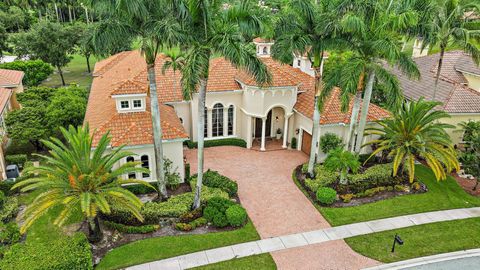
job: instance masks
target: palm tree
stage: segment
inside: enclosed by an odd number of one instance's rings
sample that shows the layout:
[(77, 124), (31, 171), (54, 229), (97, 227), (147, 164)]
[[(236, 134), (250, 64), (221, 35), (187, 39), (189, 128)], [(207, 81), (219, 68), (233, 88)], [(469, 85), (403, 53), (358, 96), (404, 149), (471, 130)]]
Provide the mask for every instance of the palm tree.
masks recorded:
[(98, 212), (109, 214), (112, 206), (124, 208), (130, 212), (139, 220), (143, 220), (140, 211), (142, 203), (134, 194), (121, 187), (125, 184), (135, 183), (151, 186), (144, 181), (131, 179), (125, 180), (120, 179), (124, 175), (133, 172), (149, 172), (145, 168), (138, 167), (139, 163), (129, 162), (116, 168), (113, 166), (121, 160), (134, 154), (123, 151), (123, 146), (112, 150), (109, 149), (110, 139), (107, 133), (103, 135), (94, 150), (92, 150), (93, 137), (90, 133), (88, 126), (75, 128), (71, 125), (68, 130), (61, 128), (66, 144), (61, 140), (52, 137), (50, 141), (44, 139), (42, 143), (50, 149), (50, 155), (39, 155), (45, 165), (38, 167), (33, 167), (26, 173), (35, 173), (36, 177), (15, 184), (12, 189), (20, 187), (22, 192), (38, 190), (39, 193), (34, 200), (27, 208), (25, 214), (25, 221), (21, 229), (22, 234), (37, 220), (52, 209), (57, 207), (61, 209), (53, 224), (61, 226), (75, 213), (81, 211), (89, 229), (89, 240), (93, 242), (101, 239), (102, 235), (99, 221)]
[(185, 63), (185, 59), (184, 54), (178, 46), (177, 46), (164, 50), (164, 54), (169, 60), (165, 61), (163, 66), (162, 67), (162, 72), (164, 75), (167, 69), (172, 69), (173, 73), (173, 92), (176, 93), (176, 82), (177, 84), (176, 75), (176, 71), (181, 71)]
[(113, 1), (107, 0), (90, 0), (90, 5), (96, 8), (95, 10), (102, 19), (95, 31), (93, 41), (96, 47), (115, 46), (115, 44), (122, 44), (123, 39), (130, 39), (137, 38), (140, 42), (140, 50), (146, 62), (148, 75), (150, 103), (152, 118), (153, 135), (155, 155), (155, 170), (157, 179), (158, 191), (158, 195), (160, 200), (168, 197), (164, 173), (161, 119), (157, 90), (155, 65), (157, 56), (161, 51), (161, 47), (165, 45), (170, 46), (179, 42), (182, 32), (177, 19), (173, 17), (177, 12), (177, 0), (165, 0), (159, 1), (137, 0), (127, 1), (117, 0)]
[(339, 147), (330, 151), (324, 163), (325, 168), (331, 171), (338, 172), (340, 177), (340, 184), (347, 184), (347, 174), (350, 170), (351, 172), (356, 173), (360, 167), (360, 162), (358, 161), (358, 157), (349, 151), (345, 150), (343, 147)]
[(320, 113), (322, 109), (320, 98), (320, 94), (323, 88), (323, 72), (324, 54), (327, 49), (338, 49), (342, 43), (340, 38), (335, 34), (339, 27), (338, 22), (338, 1), (333, 1), (325, 0), (314, 3), (310, 0), (293, 0), (291, 3), (292, 8), (285, 15), (280, 18), (275, 30), (275, 43), (273, 47), (273, 56), (283, 62), (288, 63), (292, 63), (292, 52), (299, 56), (307, 55), (313, 67), (315, 80), (315, 88), (314, 109), (311, 147), (307, 171), (311, 177), (314, 173), (314, 166), (319, 134)]
[(185, 64), (182, 70), (182, 84), (185, 98), (190, 98), (198, 89), (198, 111), (197, 128), (198, 154), (197, 183), (195, 191), (195, 198), (193, 208), (197, 209), (200, 205), (201, 190), (203, 178), (204, 156), (204, 114), (206, 94), (208, 81), (210, 60), (213, 55), (224, 57), (236, 67), (243, 69), (253, 76), (258, 83), (262, 85), (270, 81), (268, 70), (261, 60), (257, 58), (255, 53), (249, 41), (245, 39), (242, 30), (246, 24), (259, 29), (249, 29), (250, 33), (261, 31), (259, 23), (248, 23), (244, 20), (251, 20), (256, 16), (244, 16), (252, 6), (248, 5), (243, 5), (226, 11), (222, 9), (219, 1), (209, 0), (188, 0), (185, 7), (186, 9), (185, 16), (182, 20), (184, 29), (189, 35), (189, 39), (184, 43), (186, 48)]
[[(379, 1), (375, 0), (362, 1), (352, 0), (351, 4), (344, 6), (351, 11), (341, 18), (342, 30), (349, 35), (349, 49), (354, 53), (342, 67), (337, 67), (338, 72), (327, 77), (325, 91), (321, 92), (324, 97), (329, 95), (335, 85), (342, 89), (342, 110), (347, 111), (351, 95), (355, 95), (354, 103), (351, 116), (348, 144), (352, 151), (359, 153), (361, 148), (372, 93), (375, 83), (382, 84), (389, 94), (387, 101), (392, 109), (399, 105), (403, 97), (402, 92), (397, 78), (389, 71), (387, 65), (395, 65), (404, 73), (410, 77), (417, 79), (421, 76), (415, 63), (408, 55), (401, 51), (398, 41), (397, 31), (410, 27), (416, 23), (416, 16), (408, 10), (401, 14), (396, 13), (390, 4), (391, 1), (383, 0)], [(360, 118), (359, 117), (362, 93), (363, 91), (363, 103)], [(356, 128), (357, 137), (353, 136)]]
[(478, 30), (469, 30), (466, 26), (467, 19), (465, 15), (467, 11), (471, 11), (475, 14), (480, 15), (480, 6), (477, 0), (468, 1), (450, 0), (443, 0), (438, 2), (434, 14), (433, 20), (430, 20), (424, 39), (424, 45), (422, 46), (430, 45), (430, 47), (437, 46), (441, 49), (436, 72), (435, 87), (433, 91), (432, 100), (435, 100), (445, 52), (450, 45), (454, 45), (462, 48), (463, 51), (471, 55), (473, 61), (478, 65), (480, 64), (480, 49), (472, 42), (474, 38), (480, 39), (480, 34)]
[(433, 109), (442, 103), (424, 101), (422, 97), (419, 101), (410, 101), (404, 102), (400, 108), (394, 112), (393, 117), (389, 119), (385, 119), (377, 122), (382, 127), (371, 127), (366, 130), (365, 135), (376, 135), (381, 137), (376, 140), (372, 140), (364, 145), (377, 145), (376, 149), (370, 156), (370, 158), (383, 151), (388, 152), (388, 156), (393, 158), (393, 176), (397, 175), (399, 167), (402, 166), (402, 171), (408, 172), (410, 182), (413, 182), (415, 174), (415, 161), (424, 160), (434, 173), (437, 180), (442, 180), (446, 179), (447, 173), (454, 169), (459, 170), (459, 164), (457, 160), (457, 154), (454, 148), (451, 140), (445, 129), (454, 127), (454, 126), (440, 122), (441, 119), (450, 117), (450, 115), (444, 111)]

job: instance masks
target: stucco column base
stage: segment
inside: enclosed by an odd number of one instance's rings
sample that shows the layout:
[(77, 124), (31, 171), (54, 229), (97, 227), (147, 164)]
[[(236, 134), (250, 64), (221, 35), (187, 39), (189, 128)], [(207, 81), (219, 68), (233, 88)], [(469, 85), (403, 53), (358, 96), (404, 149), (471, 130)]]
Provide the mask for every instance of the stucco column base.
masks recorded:
[(261, 142), (261, 146), (260, 151), (264, 151), (266, 150), (265, 147), (266, 133), (265, 135), (266, 131), (266, 123), (267, 117), (262, 117), (262, 129)]

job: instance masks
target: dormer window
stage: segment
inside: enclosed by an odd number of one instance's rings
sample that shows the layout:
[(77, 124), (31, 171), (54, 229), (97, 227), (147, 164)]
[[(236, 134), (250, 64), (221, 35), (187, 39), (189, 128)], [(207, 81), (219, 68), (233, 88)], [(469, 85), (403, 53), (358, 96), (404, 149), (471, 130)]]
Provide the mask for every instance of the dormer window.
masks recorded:
[(133, 100), (133, 108), (138, 108), (136, 109), (141, 108), (142, 108), (142, 100), (138, 100), (140, 99), (136, 100)]
[(300, 67), (301, 65), (301, 60), (297, 60), (297, 66)]
[(268, 54), (268, 49), (269, 48), (265, 47), (263, 49), (263, 54), (266, 55)]
[(120, 108), (123, 109), (128, 109), (130, 108), (129, 103), (129, 101), (127, 100), (122, 100), (124, 101), (120, 101)]

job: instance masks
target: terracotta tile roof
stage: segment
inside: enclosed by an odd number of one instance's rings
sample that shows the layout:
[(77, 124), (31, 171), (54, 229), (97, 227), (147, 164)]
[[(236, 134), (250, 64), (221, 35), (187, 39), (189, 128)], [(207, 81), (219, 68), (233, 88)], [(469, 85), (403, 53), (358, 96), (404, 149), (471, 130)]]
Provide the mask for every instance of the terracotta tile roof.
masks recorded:
[(256, 38), (255, 39), (254, 37), (253, 42), (258, 43), (273, 43), (274, 41), (270, 39), (260, 38), (262, 37), (258, 37)]
[[(153, 134), (151, 116), (149, 111), (143, 112), (118, 113), (99, 127), (94, 134), (94, 145), (96, 145), (103, 134), (110, 132), (112, 146), (117, 147), (121, 145), (134, 145), (153, 144)], [(173, 108), (166, 105), (160, 105), (161, 125), (163, 133), (163, 140), (186, 138), (188, 137)]]
[[(445, 53), (445, 55), (436, 95), (436, 100), (443, 103), (442, 109), (450, 113), (480, 113), (480, 93), (466, 86), (467, 81), (461, 72), (457, 71), (458, 67), (464, 67), (472, 68), (473, 63), (469, 56), (460, 51), (451, 51)], [(392, 71), (397, 77), (403, 90), (405, 97), (412, 100), (416, 100), (422, 97), (427, 99), (431, 99), (435, 88), (435, 83), (436, 69), (438, 65), (439, 53), (427, 56), (415, 58), (414, 61), (416, 62), (421, 74), (420, 80), (411, 80), (397, 69), (393, 67)]]
[[(269, 57), (260, 58), (267, 67), (271, 75), (271, 83), (269, 86), (273, 87), (292, 86), (296, 86), (300, 84), (300, 81), (296, 80), (295, 75), (292, 75), (293, 69), (291, 66), (282, 64), (276, 61)], [(239, 71), (238, 76), (237, 74), (236, 79), (243, 83), (247, 85), (251, 85), (256, 86), (257, 84), (254, 78), (245, 71)]]
[(128, 79), (128, 80), (120, 82), (114, 89), (111, 95), (115, 95), (134, 94), (146, 94), (148, 91), (148, 87), (147, 82), (141, 82)]
[(0, 86), (6, 87), (15, 86), (21, 84), (24, 75), (23, 71), (12, 70), (4, 69), (0, 69)]
[(13, 90), (12, 89), (4, 88), (0, 88), (0, 112), (4, 110), (5, 106), (10, 102), (11, 94), (12, 96)]
[[(340, 89), (336, 88), (332, 92), (329, 98), (325, 102), (324, 108), (320, 118), (320, 125), (333, 124), (337, 124), (341, 123), (349, 125), (354, 101), (353, 96), (350, 102), (349, 107), (347, 112), (342, 112), (341, 110)], [(300, 113), (309, 118), (313, 118), (314, 106), (314, 88), (299, 95), (295, 108)], [(372, 103), (369, 105), (369, 111), (367, 121), (371, 122), (389, 117), (391, 113)]]

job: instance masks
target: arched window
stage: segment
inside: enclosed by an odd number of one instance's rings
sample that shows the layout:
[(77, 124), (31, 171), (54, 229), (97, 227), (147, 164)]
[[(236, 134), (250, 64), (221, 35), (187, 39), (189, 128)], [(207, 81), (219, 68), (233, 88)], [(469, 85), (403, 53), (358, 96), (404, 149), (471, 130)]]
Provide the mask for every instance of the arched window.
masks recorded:
[(205, 106), (204, 113), (204, 136), (205, 138), (208, 137), (208, 114), (207, 109)]
[(263, 47), (263, 53), (264, 55), (268, 54), (268, 48), (267, 47)]
[(218, 103), (214, 105), (212, 112), (212, 136), (214, 137), (223, 136), (223, 105), (219, 103)]
[(228, 135), (233, 135), (234, 123), (233, 125), (234, 119), (234, 106), (232, 105), (230, 105), (228, 109), (228, 131)]
[[(135, 172), (132, 172), (128, 173), (128, 178), (130, 179), (134, 179), (136, 178), (136, 174)], [(131, 156), (130, 156), (126, 158), (126, 162), (134, 162), (134, 158)]]
[[(142, 168), (149, 169), (147, 170), (151, 169), (149, 167), (149, 159), (148, 155), (142, 155), (141, 158), (141, 164)], [(150, 176), (150, 174), (148, 173), (142, 173), (142, 177), (145, 178), (151, 177)]]

